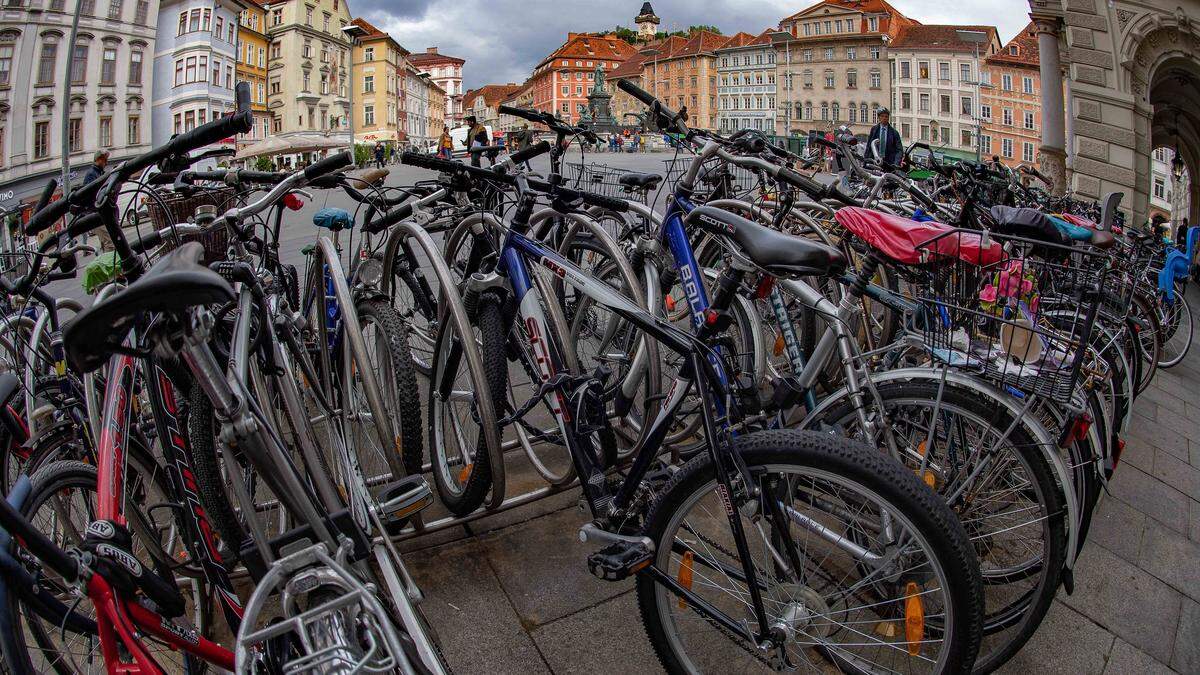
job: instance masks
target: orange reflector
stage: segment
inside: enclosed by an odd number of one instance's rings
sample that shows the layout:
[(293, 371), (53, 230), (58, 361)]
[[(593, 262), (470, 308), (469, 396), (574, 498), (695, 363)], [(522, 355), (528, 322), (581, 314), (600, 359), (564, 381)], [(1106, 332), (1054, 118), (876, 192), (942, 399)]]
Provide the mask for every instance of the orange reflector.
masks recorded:
[(667, 311), (674, 311), (676, 302), (672, 296), (668, 295), (665, 299), (665, 303)]
[(931, 470), (926, 470), (923, 479), (926, 485), (932, 488), (936, 488), (936, 478), (934, 474)]
[(778, 357), (782, 354), (785, 348), (785, 341), (782, 335), (777, 335), (773, 348), (774, 356)]
[(919, 655), (924, 634), (924, 616), (923, 605), (919, 587), (915, 582), (908, 582), (905, 591), (905, 632), (908, 648), (908, 653), (913, 656)]
[[(689, 550), (683, 554), (678, 575), (678, 582), (682, 588), (690, 591), (692, 587), (693, 577), (693, 552)], [(678, 598), (678, 605), (681, 610), (687, 608), (687, 600), (682, 597)]]
[(471, 474), (473, 467), (473, 463), (469, 463), (460, 470), (458, 476), (458, 480), (460, 484), (465, 484), (469, 478)]

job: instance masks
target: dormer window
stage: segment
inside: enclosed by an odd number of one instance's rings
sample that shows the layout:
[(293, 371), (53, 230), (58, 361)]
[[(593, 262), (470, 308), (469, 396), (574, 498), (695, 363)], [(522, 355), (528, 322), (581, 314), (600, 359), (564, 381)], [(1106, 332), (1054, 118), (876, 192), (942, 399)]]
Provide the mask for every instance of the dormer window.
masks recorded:
[(1019, 45), (1009, 45), (1009, 52), (1011, 56), (1019, 56)]

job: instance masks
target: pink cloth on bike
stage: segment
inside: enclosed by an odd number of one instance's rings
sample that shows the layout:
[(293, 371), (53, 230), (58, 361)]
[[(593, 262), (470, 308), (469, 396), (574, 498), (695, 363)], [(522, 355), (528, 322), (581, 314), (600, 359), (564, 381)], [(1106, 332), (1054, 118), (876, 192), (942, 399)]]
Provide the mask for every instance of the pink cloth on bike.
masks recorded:
[(1084, 227), (1089, 229), (1096, 230), (1099, 228), (1098, 224), (1089, 219), (1071, 214), (1063, 213), (1065, 214), (1056, 214), (1060, 217), (1070, 223), (1079, 227)]
[(903, 264), (914, 265), (930, 261), (923, 259), (922, 253), (933, 252), (946, 256), (955, 256), (971, 264), (989, 265), (1000, 261), (1004, 255), (1000, 244), (994, 241), (985, 250), (981, 245), (981, 236), (968, 232), (944, 237), (931, 242), (934, 238), (956, 231), (953, 227), (933, 221), (920, 222), (903, 217), (859, 207), (843, 207), (834, 214), (838, 223), (890, 259)]

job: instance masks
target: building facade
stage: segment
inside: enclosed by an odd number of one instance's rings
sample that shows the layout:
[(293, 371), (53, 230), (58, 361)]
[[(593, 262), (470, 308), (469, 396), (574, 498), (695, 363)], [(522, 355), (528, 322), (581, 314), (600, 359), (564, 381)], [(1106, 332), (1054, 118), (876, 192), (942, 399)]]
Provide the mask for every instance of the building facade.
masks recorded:
[(1036, 166), (1041, 132), (1041, 107), (1039, 53), (1034, 24), (1030, 23), (986, 60), (983, 75), (987, 85), (983, 90), (981, 100), (981, 115), (985, 124), (981, 140), (981, 151), (985, 156), (998, 157), (1006, 165), (1013, 167), (1024, 165)]
[(241, 146), (267, 138), (270, 134), (271, 122), (271, 115), (267, 105), (267, 55), (269, 44), (265, 34), (266, 24), (266, 12), (257, 0), (245, 0), (245, 9), (241, 12), (237, 40), (236, 76), (238, 81), (245, 81), (250, 85), (251, 97), (251, 107), (254, 118), (254, 126), (251, 132), (238, 137), (238, 145)]
[(658, 53), (655, 49), (642, 48), (607, 75), (607, 84), (613, 97), (610, 102), (610, 107), (615, 118), (621, 124), (633, 125), (646, 114), (646, 105), (620, 89), (616, 84), (622, 80), (627, 80), (640, 88), (650, 91), (651, 87), (649, 83), (652, 72), (652, 57)]
[[(587, 95), (591, 90), (597, 65), (606, 72), (614, 70), (637, 51), (633, 46), (611, 34), (569, 33), (567, 41), (540, 62), (535, 68), (529, 82), (533, 90), (534, 107), (539, 110), (553, 112), (570, 123), (577, 123), (587, 107)], [(464, 107), (471, 107), (471, 101), (464, 101)]]
[(717, 94), (718, 87), (716, 50), (728, 42), (728, 38), (709, 31), (697, 31), (687, 38), (673, 37), (651, 46), (651, 50), (656, 50), (650, 61), (651, 85), (657, 96), (676, 110), (687, 108), (689, 126), (716, 131), (718, 107)]
[[(892, 125), (897, 128), (905, 142), (920, 141), (927, 143), (937, 152), (948, 158), (976, 160), (987, 153), (979, 142), (982, 135), (982, 125), (989, 116), (980, 106), (984, 85), (981, 79), (984, 59), (998, 51), (1001, 47), (995, 27), (920, 24), (903, 27), (889, 46), (890, 72), (893, 84), (891, 99)], [(969, 41), (968, 37), (978, 37), (979, 44)]]
[(1190, 198), (1191, 192), (1190, 177), (1185, 169), (1179, 177), (1175, 176), (1172, 164), (1175, 157), (1174, 149), (1167, 147), (1160, 147), (1153, 150), (1151, 164), (1150, 203), (1148, 217), (1152, 219), (1155, 215), (1160, 215), (1177, 227), (1190, 212)]
[(883, 0), (824, 0), (780, 21), (780, 32), (772, 35), (776, 47), (777, 79), (781, 86), (777, 101), (777, 134), (794, 135), (811, 130), (825, 132), (844, 123), (856, 134), (865, 135), (875, 122), (877, 109), (890, 104), (891, 81), (886, 44), (895, 39), (901, 28), (915, 24)]
[(718, 112), (718, 126), (722, 132), (730, 132), (742, 129), (752, 129), (774, 134), (776, 129), (776, 52), (768, 33), (764, 32), (758, 36), (740, 33), (732, 37), (716, 53)]
[(345, 0), (284, 0), (270, 5), (267, 14), (267, 36), (270, 41), (268, 75), (268, 106), (272, 114), (273, 134), (291, 136), (316, 132), (342, 136), (349, 145), (350, 109), (349, 87), (350, 71), (350, 42), (342, 29), (351, 21)]
[(474, 116), (480, 124), (492, 127), (493, 133), (501, 131), (501, 117), (498, 111), (499, 104), (508, 100), (523, 89), (526, 86), (512, 83), (501, 85), (488, 85), (468, 92), (464, 96), (465, 115)]
[[(532, 87), (527, 83), (518, 87), (500, 101), (499, 105), (521, 108), (531, 108), (533, 104), (533, 98)], [(530, 124), (527, 120), (502, 113), (497, 112), (497, 131), (508, 132), (515, 131), (523, 128), (526, 124)]]
[[(151, 141), (151, 101), (154, 73), (150, 65), (155, 53), (159, 3), (146, 0), (84, 0), (75, 45), (70, 44), (71, 23), (77, 6), (76, 0), (13, 0), (0, 9), (0, 183), (3, 187), (0, 206), (14, 208), (23, 206), (26, 218), (49, 177), (61, 178), (64, 139), (72, 175), (82, 175), (97, 149), (111, 149), (113, 162), (148, 151)], [(64, 83), (70, 83), (70, 95), (64, 100)], [(64, 138), (63, 119), (67, 120)]]
[(429, 134), (433, 139), (439, 138), (443, 127), (448, 125), (446, 115), (446, 107), (448, 98), (444, 90), (434, 82), (430, 81), (428, 87), (429, 103), (428, 101), (429, 119), (427, 126)]
[(404, 101), (406, 113), (405, 121), (406, 125), (405, 130), (408, 144), (420, 148), (426, 148), (437, 135), (432, 135), (429, 126), (429, 81), (427, 76), (406, 60), (404, 64)]
[[(443, 91), (446, 101), (444, 116), (450, 127), (461, 125), (463, 115), (463, 93), (462, 82), (464, 59), (439, 53), (438, 47), (428, 47), (425, 52), (412, 54), (408, 57), (410, 62), (421, 71), (428, 73), (430, 80)], [(442, 125), (438, 125), (439, 133)]]
[(638, 38), (643, 41), (648, 41), (654, 39), (656, 35), (660, 21), (659, 17), (655, 13), (649, 1), (643, 3), (638, 15), (635, 18), (635, 22)]
[[(152, 143), (159, 146), (176, 134), (186, 132), (215, 118), (229, 114), (235, 110), (234, 90), (236, 79), (235, 71), (238, 51), (238, 24), (241, 12), (247, 7), (238, 0), (169, 0), (160, 4), (158, 18), (158, 34), (154, 62)], [(233, 144), (235, 139), (227, 139), (217, 144)]]
[(372, 143), (382, 142), (392, 144), (403, 141), (400, 125), (401, 92), (405, 83), (399, 73), (404, 65), (404, 49), (387, 34), (363, 19), (357, 18), (350, 23), (362, 30), (352, 48), (352, 83), (355, 101), (354, 110), (355, 143)]

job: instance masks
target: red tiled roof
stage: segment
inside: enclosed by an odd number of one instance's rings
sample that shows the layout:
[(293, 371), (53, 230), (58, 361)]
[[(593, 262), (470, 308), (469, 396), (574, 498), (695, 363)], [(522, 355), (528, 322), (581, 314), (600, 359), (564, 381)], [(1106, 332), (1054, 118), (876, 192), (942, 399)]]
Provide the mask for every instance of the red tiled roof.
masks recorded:
[[(916, 25), (921, 23), (904, 15), (885, 0), (822, 0), (792, 15), (786, 17), (779, 23), (801, 18), (814, 12), (822, 7), (828, 7), (832, 9), (850, 10), (868, 14), (881, 14), (886, 15), (879, 23), (879, 32), (895, 36), (898, 31), (905, 26)], [(860, 32), (868, 33), (867, 26), (864, 22), (859, 28)]]
[(679, 51), (672, 55), (674, 57), (682, 57), (693, 56), (708, 52), (712, 52), (721, 47), (730, 40), (729, 38), (714, 32), (703, 30), (694, 33), (690, 35), (685, 44)]
[(355, 18), (351, 20), (351, 24), (360, 27), (366, 32), (360, 39), (372, 40), (377, 39), (389, 38), (390, 36), (365, 20), (361, 18)]
[(620, 79), (640, 76), (645, 63), (651, 60), (652, 55), (640, 51), (635, 54), (623, 62), (615, 69), (606, 74), (611, 79)]
[[(1002, 65), (1026, 66), (1035, 68), (1040, 67), (1039, 49), (1034, 24), (1031, 22), (1026, 26), (999, 51), (986, 59), (987, 62)], [(1017, 46), (1018, 54), (1014, 56), (1010, 52), (1010, 47)]]
[(505, 85), (495, 84), (486, 85), (478, 89), (471, 90), (466, 93), (463, 100), (469, 104), (473, 104), (473, 99), (479, 96), (483, 96), (485, 104), (489, 107), (493, 107), (517, 92), (524, 88), (524, 85), (510, 83)]
[(637, 52), (635, 47), (611, 34), (569, 33), (567, 41), (540, 62), (539, 67), (557, 58), (586, 59), (613, 61), (623, 61)]
[[(974, 48), (973, 43), (965, 41), (958, 34), (959, 30), (983, 31), (989, 33), (989, 45), (993, 42), (998, 42), (997, 31), (994, 26), (946, 25), (918, 25), (903, 26), (888, 47), (892, 49), (920, 49), (971, 52)], [(985, 47), (980, 50), (985, 53), (989, 50)]]
[[(415, 53), (409, 56), (409, 61), (415, 64), (428, 65), (443, 63), (465, 63), (465, 59), (435, 52), (431, 52), (427, 49), (425, 52)], [(432, 50), (437, 48), (428, 48)]]
[(720, 49), (728, 49), (771, 44), (770, 33), (773, 32), (769, 29), (755, 36), (745, 32), (740, 32), (728, 39), (725, 44), (720, 47)]

